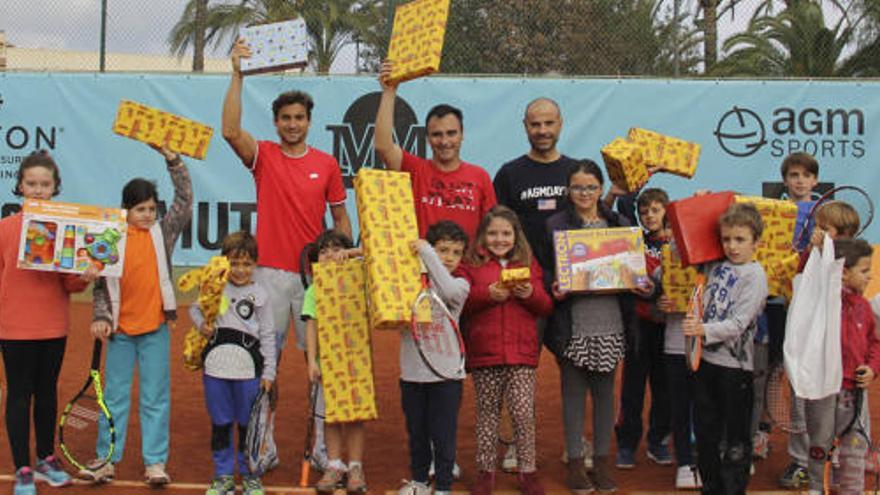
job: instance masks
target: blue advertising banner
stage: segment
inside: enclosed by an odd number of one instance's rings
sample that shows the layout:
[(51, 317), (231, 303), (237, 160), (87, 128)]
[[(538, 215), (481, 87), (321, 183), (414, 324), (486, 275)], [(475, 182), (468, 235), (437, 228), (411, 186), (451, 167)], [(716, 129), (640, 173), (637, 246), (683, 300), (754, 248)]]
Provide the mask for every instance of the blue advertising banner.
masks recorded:
[[(544, 95), (560, 103), (565, 121), (558, 149), (570, 156), (601, 161), (600, 148), (635, 125), (702, 144), (697, 176), (690, 180), (666, 174), (654, 175), (650, 184), (666, 188), (675, 199), (701, 188), (733, 190), (752, 195), (773, 194), (781, 181), (779, 163), (790, 152), (804, 151), (817, 156), (822, 183), (863, 185), (874, 197), (880, 196), (880, 82), (793, 81), (672, 81), (664, 80), (465, 78), (432, 77), (404, 83), (398, 92), (403, 104), (396, 121), (397, 140), (409, 151), (429, 157), (423, 115), (436, 103), (450, 103), (464, 110), (463, 160), (483, 166), (492, 177), (503, 163), (529, 151), (521, 119), (527, 102)], [(4, 216), (16, 211), (21, 201), (12, 194), (19, 160), (35, 149), (46, 148), (57, 158), (64, 183), (58, 200), (112, 206), (120, 204), (121, 188), (130, 178), (143, 177), (158, 181), (161, 199), (170, 201), (172, 190), (160, 156), (143, 144), (111, 133), (119, 100), (130, 99), (213, 126), (215, 133), (205, 161), (186, 159), (193, 177), (195, 199), (193, 220), (175, 252), (175, 264), (202, 264), (214, 253), (226, 232), (254, 228), (256, 221), (253, 179), (221, 137), (220, 117), (228, 76), (109, 74), (0, 73), (0, 202)], [(379, 84), (371, 77), (262, 76), (246, 78), (243, 96), (243, 127), (259, 139), (276, 139), (270, 103), (281, 92), (292, 89), (306, 90), (316, 99), (308, 143), (337, 157), (348, 185), (358, 168), (380, 166), (373, 150), (373, 123), (379, 99)], [(874, 243), (880, 240), (880, 226), (873, 224), (865, 236)], [(357, 215), (351, 190), (347, 202), (352, 219)]]

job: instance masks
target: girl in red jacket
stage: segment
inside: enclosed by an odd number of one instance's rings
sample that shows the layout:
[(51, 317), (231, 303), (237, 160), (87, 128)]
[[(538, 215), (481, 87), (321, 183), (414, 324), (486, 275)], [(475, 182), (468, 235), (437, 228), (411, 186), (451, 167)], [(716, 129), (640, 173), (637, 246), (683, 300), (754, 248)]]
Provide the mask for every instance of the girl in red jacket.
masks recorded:
[[(495, 483), (497, 433), (502, 402), (506, 402), (513, 420), (521, 491), (527, 495), (543, 495), (544, 491), (537, 477), (535, 458), (535, 426), (534, 399), (539, 350), (537, 318), (549, 315), (553, 304), (543, 287), (541, 269), (533, 257), (519, 220), (513, 211), (503, 206), (496, 206), (489, 211), (480, 224), (476, 239), (463, 270), (471, 290), (463, 312), (464, 332), (467, 354), (467, 368), (473, 375), (476, 399), (477, 461), (479, 472), (472, 495), (490, 495)], [(530, 280), (510, 285), (501, 283), (502, 269), (530, 268)]]

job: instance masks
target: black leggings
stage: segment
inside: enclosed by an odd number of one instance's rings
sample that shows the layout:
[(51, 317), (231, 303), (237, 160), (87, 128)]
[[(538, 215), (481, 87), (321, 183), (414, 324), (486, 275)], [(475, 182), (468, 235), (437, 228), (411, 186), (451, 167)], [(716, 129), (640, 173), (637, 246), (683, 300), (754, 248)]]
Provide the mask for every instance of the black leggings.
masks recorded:
[(34, 403), (33, 412), (38, 460), (53, 455), (54, 448), (57, 407), (57, 382), (61, 368), (66, 344), (66, 337), (57, 339), (21, 341), (15, 340), (0, 340), (3, 357), (7, 388), (6, 410), (5, 415), (6, 427), (16, 470), (30, 465), (30, 426), (29, 417), (32, 397)]

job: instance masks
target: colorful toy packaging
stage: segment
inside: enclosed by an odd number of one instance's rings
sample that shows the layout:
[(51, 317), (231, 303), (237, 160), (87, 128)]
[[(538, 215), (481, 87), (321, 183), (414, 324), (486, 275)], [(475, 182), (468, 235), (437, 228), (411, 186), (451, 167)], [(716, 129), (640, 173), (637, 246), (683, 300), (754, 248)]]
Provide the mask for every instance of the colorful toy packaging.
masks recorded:
[(287, 69), (304, 67), (308, 65), (308, 35), (306, 23), (301, 17), (292, 20), (268, 24), (247, 27), (241, 30), (240, 34), (247, 42), (251, 50), (251, 57), (241, 59), (241, 73), (247, 75), (261, 73), (282, 71)]
[(364, 261), (360, 259), (352, 259), (341, 263), (333, 262), (317, 263), (313, 265), (317, 319), (317, 334), (320, 353), (319, 357), (326, 404), (325, 421), (335, 423), (377, 419), (378, 415), (375, 396), (366, 295), (367, 286)]
[(207, 149), (213, 134), (213, 129), (207, 125), (129, 100), (122, 100), (118, 108), (116, 119), (113, 124), (113, 132), (142, 142), (157, 146), (165, 146), (172, 151), (178, 153), (202, 160), (206, 157)]
[(572, 230), (554, 232), (554, 245), (556, 257), (557, 280), (560, 291), (594, 292), (622, 291), (644, 285), (647, 281), (644, 240), (640, 229), (636, 227)]
[[(199, 287), (199, 294), (197, 302), (206, 322), (213, 322), (220, 313), (223, 302), (223, 291), (228, 279), (230, 268), (228, 259), (224, 256), (213, 256), (207, 265), (197, 269), (190, 270), (178, 279), (178, 288), (185, 293)], [(202, 354), (209, 341), (196, 326), (192, 326), (185, 336), (183, 355), (185, 368), (191, 371), (197, 371), (203, 367), (203, 358)], [(227, 306), (228, 301), (224, 301)]]
[(68, 203), (27, 199), (23, 206), (23, 220), (17, 267), (24, 269), (73, 273), (82, 273), (91, 264), (99, 268), (102, 276), (118, 277), (122, 275), (127, 227), (126, 210)]
[(356, 200), (366, 267), (370, 318), (370, 327), (380, 329), (397, 329), (402, 325), (410, 323), (413, 303), (421, 287), (419, 258), (411, 250), (410, 243), (418, 238), (417, 222), (413, 202), (411, 180), (408, 173), (360, 168), (354, 182)]
[(396, 7), (391, 38), (387, 58), (394, 63), (393, 71), (390, 77), (391, 81), (400, 82), (427, 75), (439, 70), (446, 26), (449, 10), (450, 0), (415, 0)]

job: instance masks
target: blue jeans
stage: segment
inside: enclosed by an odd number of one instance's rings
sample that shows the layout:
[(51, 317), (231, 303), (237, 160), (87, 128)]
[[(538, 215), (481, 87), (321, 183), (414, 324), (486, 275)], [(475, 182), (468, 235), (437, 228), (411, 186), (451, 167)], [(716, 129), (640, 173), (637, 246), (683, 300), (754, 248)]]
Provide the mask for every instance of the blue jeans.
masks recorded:
[[(225, 475), (234, 475), (236, 457), (238, 458), (239, 470), (242, 475), (250, 474), (249, 466), (244, 450), (244, 437), (253, 403), (259, 391), (260, 382), (258, 378), (239, 380), (221, 379), (203, 375), (203, 381), (206, 406), (212, 422), (212, 454), (215, 470), (215, 478)], [(239, 431), (239, 447), (236, 454), (233, 438), (233, 424), (237, 424)]]
[[(167, 462), (169, 446), (170, 388), (169, 353), (170, 336), (166, 324), (161, 324), (155, 332), (134, 336), (116, 332), (108, 342), (105, 366), (105, 401), (113, 419), (116, 431), (116, 446), (110, 462), (119, 463), (123, 456), (130, 410), (132, 379), (137, 366), (139, 376), (139, 413), (140, 417), (143, 461), (145, 466)], [(108, 425), (102, 416), (99, 426), (99, 434), (97, 444), (97, 456), (104, 459), (109, 448)]]

